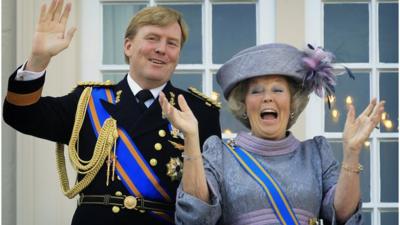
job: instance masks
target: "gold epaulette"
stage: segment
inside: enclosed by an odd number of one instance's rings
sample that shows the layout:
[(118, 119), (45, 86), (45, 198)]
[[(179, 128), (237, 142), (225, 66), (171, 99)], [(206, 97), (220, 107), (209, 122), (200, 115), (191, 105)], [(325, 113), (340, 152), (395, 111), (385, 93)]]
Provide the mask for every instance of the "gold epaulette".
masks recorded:
[(87, 81), (80, 82), (79, 81), (78, 86), (89, 86), (106, 87), (112, 86), (114, 85), (112, 81), (108, 80), (107, 80), (103, 82)]
[(215, 99), (208, 96), (201, 92), (195, 88), (193, 87), (189, 87), (188, 89), (190, 93), (191, 93), (195, 96), (204, 101), (206, 105), (211, 106), (213, 106), (219, 109), (221, 108), (221, 104), (218, 100), (218, 96), (217, 95)]

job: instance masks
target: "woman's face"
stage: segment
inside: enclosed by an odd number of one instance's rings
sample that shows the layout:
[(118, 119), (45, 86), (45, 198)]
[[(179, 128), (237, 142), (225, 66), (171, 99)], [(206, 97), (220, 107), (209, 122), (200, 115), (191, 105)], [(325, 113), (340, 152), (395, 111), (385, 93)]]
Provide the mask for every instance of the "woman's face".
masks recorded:
[(269, 75), (254, 78), (250, 80), (248, 90), (245, 98), (246, 112), (248, 116), (253, 135), (264, 139), (277, 140), (283, 139), (285, 135), (290, 113), (290, 102), (291, 96), (288, 81), (283, 76), (277, 75)]

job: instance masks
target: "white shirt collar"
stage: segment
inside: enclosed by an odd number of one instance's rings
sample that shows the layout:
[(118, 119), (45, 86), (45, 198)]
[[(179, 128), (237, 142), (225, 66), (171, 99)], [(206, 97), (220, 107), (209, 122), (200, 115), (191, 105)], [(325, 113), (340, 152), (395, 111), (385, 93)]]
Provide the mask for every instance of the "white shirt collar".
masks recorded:
[[(133, 80), (129, 73), (128, 74), (127, 78), (128, 84), (133, 94), (135, 95), (140, 91), (143, 89)], [(164, 84), (156, 88), (150, 89), (151, 92), (155, 100), (159, 95), (159, 94), (166, 85), (168, 83), (164, 83)]]

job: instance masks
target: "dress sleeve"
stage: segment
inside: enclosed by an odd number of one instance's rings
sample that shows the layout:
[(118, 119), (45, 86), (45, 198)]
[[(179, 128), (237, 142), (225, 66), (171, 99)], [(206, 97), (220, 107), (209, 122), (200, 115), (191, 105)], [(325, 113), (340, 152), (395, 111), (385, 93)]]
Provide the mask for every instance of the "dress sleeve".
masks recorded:
[[(334, 207), (334, 201), (336, 186), (338, 180), (339, 174), (339, 164), (336, 158), (334, 157), (332, 149), (330, 145), (325, 137), (320, 136), (314, 138), (320, 153), (321, 158), (322, 174), (323, 196), (323, 201), (321, 205), (320, 217), (329, 222), (328, 224), (339, 225), (339, 223), (336, 219), (336, 215)], [(359, 225), (363, 224), (361, 210), (361, 199), (356, 210), (352, 216), (343, 224), (345, 225)]]
[(222, 154), (223, 148), (222, 141), (216, 136), (212, 136), (207, 139), (203, 147), (203, 158), (205, 173), (210, 195), (210, 203), (205, 202), (183, 191), (181, 183), (177, 191), (176, 207), (175, 220), (176, 224), (187, 225), (212, 225), (217, 223), (221, 216), (221, 195), (222, 173)]

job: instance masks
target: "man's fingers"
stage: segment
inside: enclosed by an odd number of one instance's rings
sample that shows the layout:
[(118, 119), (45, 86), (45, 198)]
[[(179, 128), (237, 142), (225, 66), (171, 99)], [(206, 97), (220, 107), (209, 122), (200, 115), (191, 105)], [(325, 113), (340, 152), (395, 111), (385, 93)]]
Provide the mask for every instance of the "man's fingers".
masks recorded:
[(75, 32), (76, 32), (77, 28), (73, 27), (69, 29), (66, 36), (67, 42), (68, 46), (70, 42), (71, 42)]
[(72, 5), (70, 2), (68, 3), (67, 3), (62, 14), (62, 15), (60, 19), (60, 23), (64, 25), (67, 23), (70, 13)]
[(46, 19), (46, 10), (47, 6), (44, 2), (41, 6), (40, 10), (39, 23), (44, 22)]
[(54, 15), (57, 5), (58, 0), (57, 2), (57, 0), (53, 0), (50, 5), (47, 11), (46, 16), (46, 20), (49, 21), (53, 20)]
[(58, 0), (57, 6), (54, 14), (53, 19), (55, 21), (60, 21), (60, 17), (62, 9), (63, 9), (64, 1), (62, 0)]

